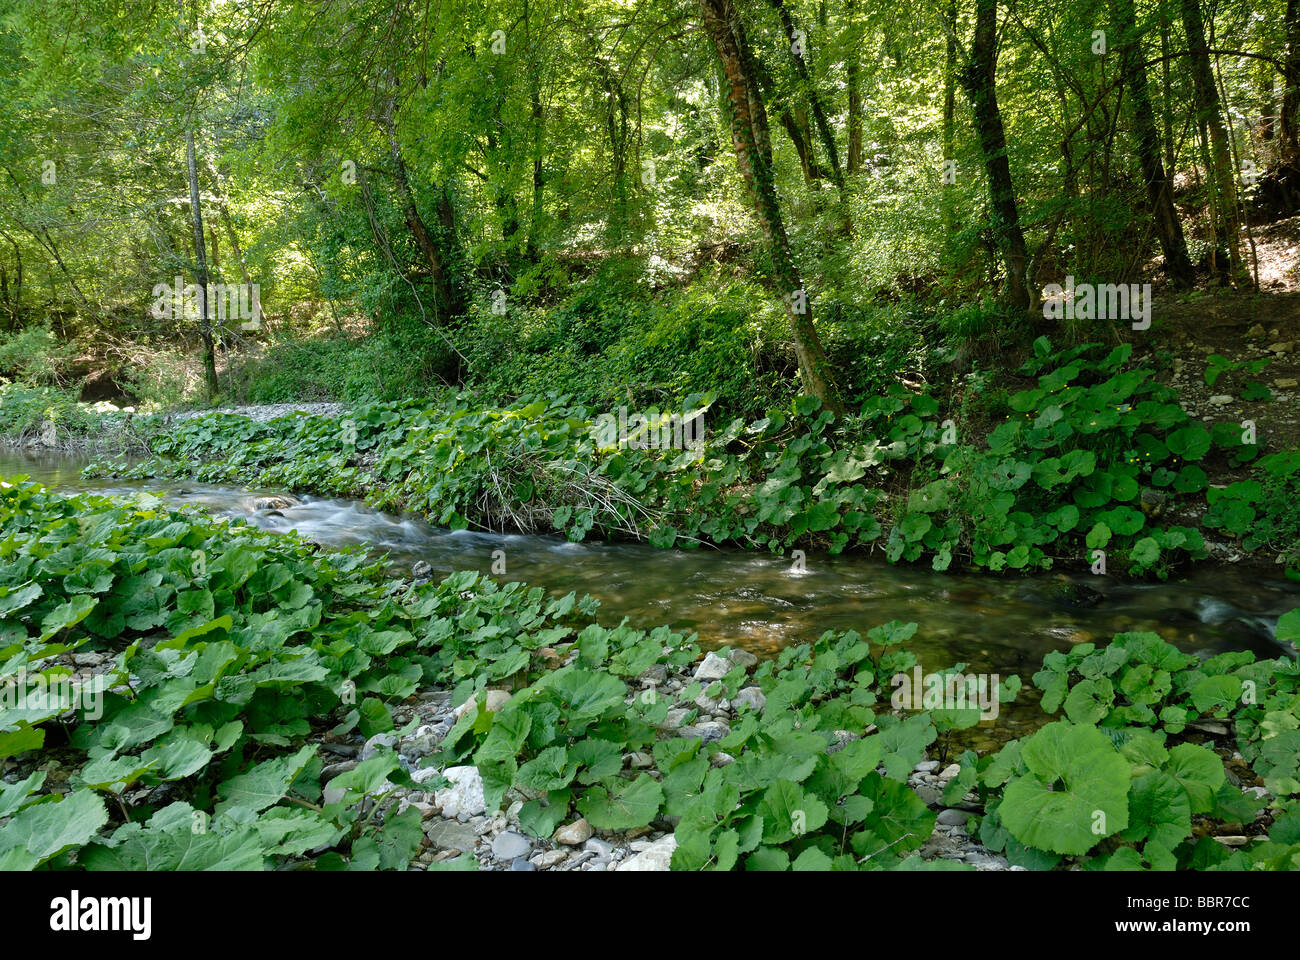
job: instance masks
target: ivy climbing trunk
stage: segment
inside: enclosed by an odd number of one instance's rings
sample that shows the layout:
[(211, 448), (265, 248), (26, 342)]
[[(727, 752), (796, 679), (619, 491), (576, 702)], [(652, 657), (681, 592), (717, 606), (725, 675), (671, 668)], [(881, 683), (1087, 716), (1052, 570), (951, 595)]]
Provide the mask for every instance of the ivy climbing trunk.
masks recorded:
[[(448, 318), (458, 316), (464, 312), (464, 303), (440, 246), (419, 210), (396, 132), (392, 104), (384, 120), (395, 180), (401, 198), (404, 220), (426, 263), (438, 297), (438, 321), (444, 323)], [(446, 229), (446, 216), (440, 205), (440, 217)]]
[(1176, 287), (1189, 287), (1194, 279), (1194, 271), (1188, 255), (1184, 234), (1172, 197), (1172, 189), (1161, 158), (1161, 148), (1148, 89), (1146, 71), (1136, 24), (1134, 0), (1111, 0), (1111, 13), (1121, 44), (1121, 62), (1132, 103), (1133, 119), (1133, 133), (1156, 232), (1165, 259), (1167, 275)]
[(1010, 172), (1005, 132), (996, 96), (997, 31), (996, 26), (997, 0), (976, 0), (976, 24), (969, 57), (962, 71), (961, 81), (973, 107), (973, 123), (984, 161), (989, 184), (993, 232), (1003, 260), (1006, 279), (1001, 299), (1010, 309), (1027, 312), (1032, 306), (1032, 298), (1027, 281), (1027, 249), (1019, 219), (1017, 202)]
[(771, 258), (774, 280), (783, 294), (804, 390), (820, 399), (824, 408), (839, 416), (845, 411), (813, 323), (811, 298), (807, 294), (792, 256), (775, 189), (770, 143), (762, 98), (754, 78), (752, 58), (741, 21), (732, 0), (699, 0), (704, 27), (715, 45), (723, 71), (726, 90), (725, 100), (739, 172), (749, 192)]

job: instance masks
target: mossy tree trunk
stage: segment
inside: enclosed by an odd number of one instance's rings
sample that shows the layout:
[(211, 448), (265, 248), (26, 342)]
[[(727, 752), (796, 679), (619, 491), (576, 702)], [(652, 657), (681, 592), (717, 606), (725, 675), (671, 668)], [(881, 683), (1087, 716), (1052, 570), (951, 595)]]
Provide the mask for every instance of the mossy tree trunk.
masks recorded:
[(699, 0), (704, 26), (715, 46), (722, 66), (726, 89), (726, 105), (739, 172), (750, 194), (772, 263), (774, 281), (784, 298), (804, 390), (822, 401), (823, 406), (838, 416), (845, 411), (813, 323), (811, 298), (807, 294), (792, 256), (775, 189), (770, 141), (763, 101), (756, 82), (751, 53), (739, 15), (731, 0)]

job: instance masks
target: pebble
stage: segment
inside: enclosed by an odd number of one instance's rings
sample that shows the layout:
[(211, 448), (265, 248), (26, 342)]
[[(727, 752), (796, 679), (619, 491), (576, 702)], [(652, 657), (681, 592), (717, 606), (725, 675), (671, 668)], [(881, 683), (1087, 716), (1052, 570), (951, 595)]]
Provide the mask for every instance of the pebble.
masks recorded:
[(375, 756), (385, 747), (392, 748), (400, 742), (395, 735), (387, 732), (381, 732), (374, 735), (367, 740), (361, 751), (360, 760), (365, 761)]
[(609, 857), (613, 854), (614, 848), (612, 844), (605, 840), (596, 837), (592, 837), (585, 842), (584, 849), (593, 853), (598, 857)]
[(535, 856), (530, 860), (537, 866), (542, 869), (550, 869), (566, 859), (568, 855), (568, 851), (564, 850), (553, 850), (546, 851)]
[(528, 860), (521, 857), (512, 860), (510, 867), (511, 871), (520, 872), (535, 872), (538, 867)]
[(435, 800), (441, 808), (444, 815), (449, 818), (457, 818), (464, 814), (474, 816), (483, 813), (485, 809), (485, 802), (482, 778), (475, 766), (456, 766), (443, 771), (443, 776), (452, 782), (452, 786), (436, 791)]
[(765, 709), (766, 697), (758, 686), (750, 686), (740, 690), (732, 702), (736, 709), (743, 705), (747, 705), (756, 712), (760, 713)]
[(656, 841), (635, 855), (625, 860), (617, 866), (618, 871), (634, 871), (651, 872), (666, 871), (670, 869), (671, 856), (677, 845), (675, 837), (670, 834)]
[(940, 772), (939, 777), (945, 780), (953, 779), (959, 775), (961, 771), (961, 768), (960, 764), (955, 763), (950, 765)]
[(1210, 397), (1208, 402), (1215, 405), (1226, 405), (1233, 402), (1232, 396), (1228, 395), (1215, 395)]
[(697, 681), (710, 681), (720, 679), (730, 672), (732, 665), (730, 661), (713, 652), (709, 652), (701, 662), (694, 672), (693, 679)]
[(938, 814), (937, 823), (949, 826), (964, 826), (967, 820), (971, 817), (971, 813), (967, 811), (953, 808), (949, 808), (942, 811)]
[(700, 738), (706, 744), (720, 740), (729, 735), (731, 731), (729, 726), (725, 722), (717, 721), (708, 721), (694, 725), (682, 727), (680, 731), (681, 736), (687, 738)]
[(588, 821), (584, 818), (580, 818), (572, 823), (558, 828), (553, 837), (556, 842), (572, 846), (583, 844), (594, 835), (594, 830)]
[(506, 831), (497, 835), (492, 843), (492, 850), (493, 856), (500, 860), (517, 860), (521, 858), (526, 858), (531, 849), (531, 844), (527, 838), (513, 831)]
[(921, 773), (931, 773), (939, 767), (939, 761), (931, 760), (925, 760), (916, 764), (914, 770)]

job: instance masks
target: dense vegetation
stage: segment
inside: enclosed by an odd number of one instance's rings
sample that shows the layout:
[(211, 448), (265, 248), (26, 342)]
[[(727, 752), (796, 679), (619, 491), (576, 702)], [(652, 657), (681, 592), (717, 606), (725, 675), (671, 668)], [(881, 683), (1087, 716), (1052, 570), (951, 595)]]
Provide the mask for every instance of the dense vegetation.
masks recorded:
[[(929, 866), (912, 855), (930, 834), (936, 816), (907, 786), (907, 777), (928, 746), (980, 721), (979, 709), (929, 710), (903, 718), (882, 708), (890, 695), (889, 677), (917, 664), (904, 646), (918, 625), (891, 622), (866, 633), (828, 633), (752, 670), (743, 660), (694, 682), (677, 700), (734, 696), (747, 683), (759, 686), (765, 702), (709, 747), (665, 723), (672, 701), (639, 681), (657, 668), (694, 670), (699, 649), (677, 633), (599, 626), (594, 602), (458, 574), (438, 585), (394, 582), (358, 553), (325, 555), (294, 536), (273, 536), (168, 509), (146, 495), (132, 503), (58, 496), (30, 482), (0, 486), (0, 528), (8, 560), (0, 570), (0, 603), (5, 614), (1, 678), (50, 691), (73, 682), (73, 654), (96, 653), (97, 669), (75, 676), (77, 710), (37, 699), (5, 709), (0, 756), (36, 757), (0, 786), (0, 865), (7, 867), (254, 869), (307, 857), (319, 869), (404, 869), (423, 842), (419, 812), (393, 794), (405, 787), (437, 785), (439, 764), (469, 759), (482, 774), (488, 809), (519, 797), (521, 829), (545, 838), (575, 810), (604, 832), (633, 829), (674, 817), (679, 869), (885, 869)], [(1300, 734), (1294, 721), (1300, 678), (1294, 660), (1258, 661), (1248, 652), (1199, 661), (1150, 634), (1126, 634), (1048, 657), (1035, 677), (1046, 713), (1065, 715), (989, 757), (952, 750), (961, 770), (944, 792), (952, 803), (973, 792), (987, 812), (978, 831), (987, 846), (1028, 867), (1272, 869), (1300, 868)], [(322, 786), (321, 741), (357, 729), (366, 736), (394, 729), (393, 708), (431, 682), (455, 687), (454, 700), (478, 694), (429, 759), (412, 767), (389, 745)], [(1197, 720), (1230, 721), (1240, 755), (1232, 783), (1260, 778), (1266, 802), (1228, 782), (1220, 742), (1195, 731)], [(1253, 821), (1268, 831), (1244, 849), (1229, 849), (1211, 837)], [(1300, 637), (1300, 610), (1282, 619), (1280, 639)], [(488, 684), (515, 691), (491, 711), (483, 695)], [(624, 770), (640, 749), (653, 755), (651, 770)], [(1020, 680), (1008, 677), (999, 698), (1013, 699)]]
[[(1065, 569), (1164, 580), (1239, 551), (1300, 580), (1300, 428), (1291, 411), (1300, 323), (1300, 0), (955, 0), (907, 6), (861, 0), (548, 0), (177, 3), (0, 0), (0, 444), (88, 453), (90, 476), (183, 479), (343, 496), (452, 528), (643, 540), (669, 550), (715, 545), (860, 554), (995, 577)], [(802, 637), (763, 662), (655, 623), (601, 623), (597, 601), (462, 571), (439, 583), (401, 578), (373, 553), (332, 551), (153, 498), (76, 496), (0, 476), (0, 869), (475, 869), (474, 853), (431, 861), (428, 799), (478, 778), (483, 810), (544, 843), (578, 819), (610, 839), (672, 834), (674, 869), (949, 869), (931, 845), (940, 815), (954, 812), (984, 848), (1025, 869), (1300, 870), (1300, 671), (1294, 656), (1194, 655), (1147, 631), (1072, 644), (996, 690), (1032, 718), (997, 750), (971, 738), (980, 710), (893, 702), (892, 679), (921, 666), (907, 646), (926, 626), (865, 614), (861, 630)], [(1300, 610), (1268, 618), (1280, 655), (1300, 639)], [(947, 765), (940, 792), (925, 798), (914, 778), (935, 757)], [(224, 408), (270, 404), (309, 409), (256, 417)], [(80, 704), (28, 696), (30, 690), (74, 690)]]

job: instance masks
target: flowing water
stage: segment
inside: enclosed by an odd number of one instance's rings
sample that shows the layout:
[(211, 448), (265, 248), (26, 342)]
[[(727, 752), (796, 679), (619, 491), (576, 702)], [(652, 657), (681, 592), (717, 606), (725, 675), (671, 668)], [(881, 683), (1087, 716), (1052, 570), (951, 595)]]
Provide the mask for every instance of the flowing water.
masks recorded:
[(522, 580), (559, 596), (572, 590), (599, 598), (602, 622), (615, 623), (625, 615), (638, 628), (664, 624), (698, 635), (704, 646), (736, 645), (766, 656), (791, 643), (811, 641), (828, 629), (867, 629), (892, 619), (917, 622), (921, 628), (909, 645), (929, 671), (965, 661), (968, 672), (1018, 673), (1027, 685), (1045, 653), (1126, 631), (1151, 630), (1188, 652), (1205, 654), (1247, 648), (1266, 658), (1294, 652), (1273, 640), (1278, 616), (1300, 605), (1300, 586), (1268, 571), (1219, 565), (1194, 568), (1183, 578), (1162, 582), (1131, 582), (1082, 574), (1007, 575), (938, 573), (922, 565), (894, 565), (873, 557), (808, 554), (804, 571), (796, 571), (791, 559), (733, 549), (664, 550), (641, 544), (572, 543), (554, 536), (449, 532), (415, 517), (386, 514), (354, 501), (304, 496), (299, 504), (276, 510), (255, 508), (257, 498), (281, 491), (208, 486), (189, 482), (84, 480), (78, 459), (0, 452), (0, 477), (22, 473), (59, 490), (117, 495), (149, 490), (175, 503), (193, 503), (274, 532), (295, 531), (328, 547), (356, 543), (387, 556), (404, 572), (423, 559), (436, 575), (468, 568), (490, 575), (494, 561), (504, 559), (506, 571), (498, 580)]

